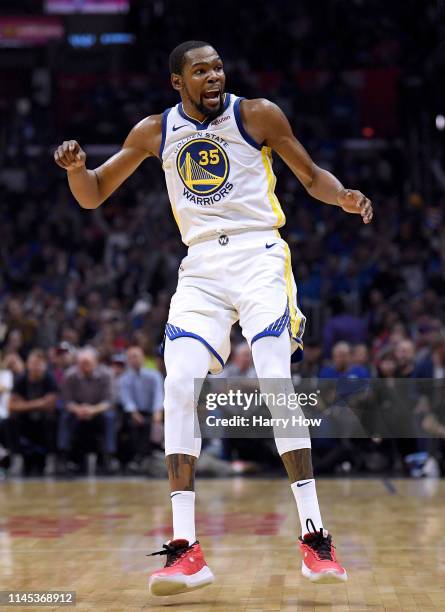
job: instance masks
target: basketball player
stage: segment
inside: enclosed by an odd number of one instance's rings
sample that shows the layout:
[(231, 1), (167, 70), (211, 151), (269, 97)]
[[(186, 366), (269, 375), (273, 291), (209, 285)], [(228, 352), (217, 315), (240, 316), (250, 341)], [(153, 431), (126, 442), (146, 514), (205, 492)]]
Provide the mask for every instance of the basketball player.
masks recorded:
[[(171, 85), (180, 94), (181, 102), (163, 113), (145, 118), (132, 129), (121, 150), (95, 170), (87, 170), (85, 153), (76, 141), (65, 141), (54, 153), (56, 163), (67, 171), (69, 186), (80, 207), (96, 209), (149, 157), (158, 157), (162, 162), (174, 217), (189, 254), (180, 265), (177, 291), (172, 299), (167, 323), (164, 354), (167, 374), (165, 385), (165, 449), (170, 483), (173, 520), (173, 537), (158, 554), (166, 554), (166, 567), (151, 573), (149, 584), (152, 595), (169, 595), (205, 586), (214, 580), (195, 535), (194, 509), (195, 505), (194, 479), (195, 465), (200, 453), (201, 439), (194, 434), (195, 397), (194, 381), (222, 368), (230, 352), (229, 334), (237, 319), (251, 348), (258, 379), (290, 380), (290, 362), (293, 351), (301, 355), (305, 318), (298, 308), (288, 246), (277, 231), (286, 221), (274, 191), (275, 177), (272, 170), (271, 151), (277, 152), (313, 198), (359, 216), (368, 224), (373, 216), (371, 202), (359, 191), (345, 188), (333, 175), (317, 166), (296, 138), (283, 112), (274, 104), (264, 99), (247, 100), (225, 92), (225, 75), (221, 58), (212, 46), (203, 41), (188, 41), (176, 47), (170, 55)], [(300, 438), (276, 438), (276, 445), (289, 477), (301, 524), (302, 574), (314, 582), (346, 581), (347, 573), (336, 559), (331, 536), (325, 528), (320, 513), (312, 468), (310, 439), (307, 435)]]

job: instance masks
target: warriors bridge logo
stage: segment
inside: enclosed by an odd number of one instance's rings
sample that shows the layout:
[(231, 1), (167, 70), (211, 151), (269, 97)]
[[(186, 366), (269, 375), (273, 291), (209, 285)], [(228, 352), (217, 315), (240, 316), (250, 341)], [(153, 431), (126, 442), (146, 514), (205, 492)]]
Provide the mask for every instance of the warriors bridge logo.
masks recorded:
[(179, 151), (177, 157), (177, 170), (185, 187), (183, 195), (190, 201), (204, 206), (213, 204), (226, 196), (234, 186), (227, 181), (230, 166), (227, 154), (219, 143), (207, 138), (198, 138), (186, 143)]

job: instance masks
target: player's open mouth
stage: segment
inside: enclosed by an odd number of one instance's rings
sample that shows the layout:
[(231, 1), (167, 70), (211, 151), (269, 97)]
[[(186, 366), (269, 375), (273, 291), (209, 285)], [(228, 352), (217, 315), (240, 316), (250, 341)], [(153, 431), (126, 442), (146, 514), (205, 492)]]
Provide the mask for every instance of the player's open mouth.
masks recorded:
[(206, 92), (203, 94), (203, 98), (209, 103), (212, 105), (215, 105), (220, 102), (220, 99), (221, 93), (219, 89), (218, 90), (214, 90)]

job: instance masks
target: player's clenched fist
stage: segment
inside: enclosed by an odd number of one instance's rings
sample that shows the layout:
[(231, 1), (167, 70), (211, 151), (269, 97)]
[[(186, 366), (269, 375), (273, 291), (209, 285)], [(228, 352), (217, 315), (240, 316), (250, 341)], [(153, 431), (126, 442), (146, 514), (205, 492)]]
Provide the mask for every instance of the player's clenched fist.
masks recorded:
[(55, 162), (61, 167), (69, 171), (85, 166), (86, 154), (79, 145), (77, 141), (71, 140), (69, 141), (64, 141), (56, 150), (54, 154)]

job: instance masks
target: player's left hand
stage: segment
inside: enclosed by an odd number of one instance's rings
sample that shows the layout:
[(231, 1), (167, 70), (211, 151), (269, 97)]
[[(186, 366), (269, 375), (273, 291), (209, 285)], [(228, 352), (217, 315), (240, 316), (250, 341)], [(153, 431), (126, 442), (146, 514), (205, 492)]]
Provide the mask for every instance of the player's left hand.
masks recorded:
[(354, 214), (360, 214), (364, 223), (366, 224), (370, 223), (373, 217), (373, 210), (371, 201), (363, 194), (359, 190), (343, 189), (337, 197), (337, 202), (342, 208), (346, 212)]

